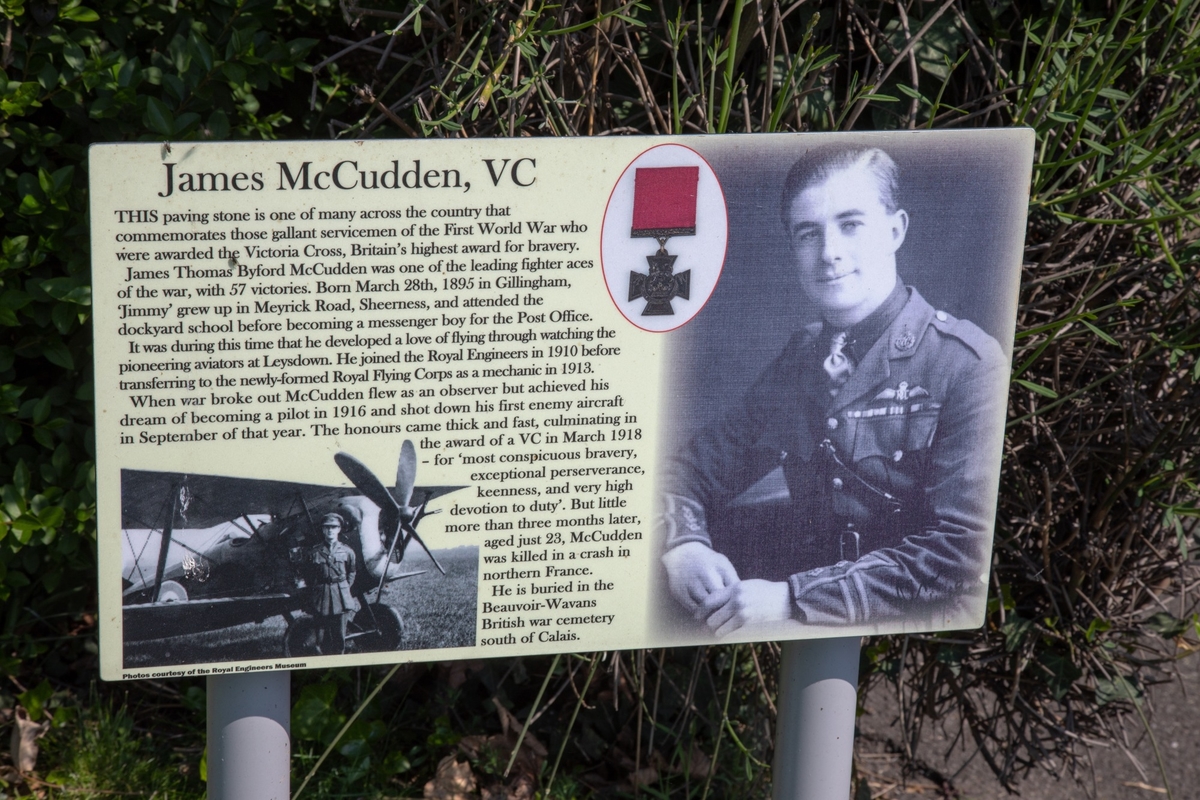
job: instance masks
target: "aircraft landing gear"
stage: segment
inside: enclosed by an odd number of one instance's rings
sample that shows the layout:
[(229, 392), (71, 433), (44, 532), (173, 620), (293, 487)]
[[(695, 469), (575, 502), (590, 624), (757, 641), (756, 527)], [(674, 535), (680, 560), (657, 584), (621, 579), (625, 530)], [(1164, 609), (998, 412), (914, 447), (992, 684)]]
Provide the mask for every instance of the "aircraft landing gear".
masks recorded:
[[(364, 605), (353, 617), (348, 627), (346, 638), (346, 652), (378, 652), (399, 650), (403, 639), (404, 625), (402, 618), (395, 608), (381, 603), (362, 604)], [(291, 658), (322, 655), (320, 644), (320, 620), (311, 616), (300, 616), (290, 623), (284, 638), (284, 656)]]
[(293, 621), (288, 627), (284, 640), (284, 654), (287, 658), (316, 656), (320, 654), (318, 643), (318, 623), (313, 617), (303, 616)]
[(367, 603), (354, 617), (352, 622), (353, 630), (347, 636), (347, 646), (358, 652), (374, 652), (399, 650), (404, 632), (404, 622), (396, 609), (383, 603)]

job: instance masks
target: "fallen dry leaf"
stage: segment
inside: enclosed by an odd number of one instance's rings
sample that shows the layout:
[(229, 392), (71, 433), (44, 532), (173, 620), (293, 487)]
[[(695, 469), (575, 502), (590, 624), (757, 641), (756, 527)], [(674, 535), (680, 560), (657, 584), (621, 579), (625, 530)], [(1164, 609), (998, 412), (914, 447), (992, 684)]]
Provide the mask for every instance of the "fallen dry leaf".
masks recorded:
[(630, 772), (628, 778), (629, 782), (631, 786), (641, 786), (656, 783), (659, 779), (659, 771), (653, 767), (646, 767), (639, 770)]
[(527, 774), (522, 774), (508, 785), (499, 784), (484, 789), (481, 796), (482, 800), (532, 800), (535, 794), (535, 780)]
[(465, 683), (471, 672), (479, 671), (487, 666), (488, 661), (480, 659), (449, 662), (444, 662), (439, 665), (441, 676), (448, 686), (453, 689), (459, 688)]
[(15, 710), (14, 723), (11, 741), (11, 754), (13, 763), (21, 773), (28, 773), (35, 769), (39, 750), (37, 742), (50, 728), (50, 721), (36, 722), (31, 720), (26, 709), (18, 705)]
[(443, 759), (439, 764), (434, 779), (425, 784), (423, 795), (428, 800), (475, 800), (476, 780), (468, 762), (458, 762), (452, 754)]
[[(506, 779), (496, 775), (496, 783), (482, 788), (482, 800), (532, 800), (535, 794), (541, 768), (548, 754), (547, 750), (532, 732), (527, 732), (519, 749), (511, 771)], [(485, 753), (502, 765), (507, 765), (523, 726), (510, 711), (493, 697), (493, 703), (499, 717), (503, 733), (490, 735), (471, 735), (460, 740), (458, 746), (461, 752), (469, 758), (478, 761)]]
[(706, 777), (712, 768), (712, 760), (693, 742), (688, 767), (689, 774), (693, 777)]
[(511, 733), (518, 734), (522, 727), (521, 723), (515, 717), (500, 701), (498, 697), (493, 697), (492, 702), (497, 711), (501, 723), (502, 733), (507, 734)]
[[(516, 734), (495, 734), (490, 736), (474, 735), (464, 737), (458, 744), (460, 751), (469, 758), (478, 759), (488, 750), (502, 765), (507, 765), (512, 753), (512, 749), (516, 739)], [(526, 735), (513, 766), (513, 774), (527, 773), (533, 775), (538, 774), (547, 754), (544, 746), (531, 733)]]

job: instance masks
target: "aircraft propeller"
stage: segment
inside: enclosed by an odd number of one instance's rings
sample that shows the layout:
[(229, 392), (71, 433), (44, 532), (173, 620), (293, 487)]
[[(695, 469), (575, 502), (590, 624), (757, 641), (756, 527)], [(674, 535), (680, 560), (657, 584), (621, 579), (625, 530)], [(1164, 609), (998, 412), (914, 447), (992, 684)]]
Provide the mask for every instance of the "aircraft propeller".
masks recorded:
[(444, 569), (418, 534), (410, 521), (423, 515), (415, 514), (408, 508), (407, 502), (411, 497), (416, 468), (416, 455), (411, 443), (406, 440), (397, 470), (397, 489), (405, 499), (404, 506), (400, 505), (393, 496), (369, 468), (349, 454), (337, 453), (334, 457), (335, 463), (360, 492), (383, 510), (396, 512), (407, 539), (413, 539), (422, 547), (441, 573), (446, 574)]
[[(416, 474), (417, 464), (417, 458), (414, 446), (411, 441), (406, 439), (402, 445), (397, 467), (395, 487), (396, 494), (403, 510), (408, 511), (410, 506)], [(406, 515), (411, 519), (412, 513)]]

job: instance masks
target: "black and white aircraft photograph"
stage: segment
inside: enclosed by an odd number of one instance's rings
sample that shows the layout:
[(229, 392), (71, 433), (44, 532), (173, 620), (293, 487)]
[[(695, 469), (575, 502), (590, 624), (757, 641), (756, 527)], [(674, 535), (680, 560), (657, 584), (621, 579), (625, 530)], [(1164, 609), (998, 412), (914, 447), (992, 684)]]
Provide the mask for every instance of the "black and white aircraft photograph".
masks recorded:
[(123, 659), (125, 668), (464, 647), (475, 645), (478, 551), (475, 545), (432, 550), (417, 531), (422, 519), (439, 512), (429, 504), (464, 487), (416, 485), (417, 453), (407, 439), (401, 448), (393, 487), (388, 487), (361, 460), (341, 451), (332, 458), (351, 486), (331, 486), (176, 472), (121, 470), (122, 515)]

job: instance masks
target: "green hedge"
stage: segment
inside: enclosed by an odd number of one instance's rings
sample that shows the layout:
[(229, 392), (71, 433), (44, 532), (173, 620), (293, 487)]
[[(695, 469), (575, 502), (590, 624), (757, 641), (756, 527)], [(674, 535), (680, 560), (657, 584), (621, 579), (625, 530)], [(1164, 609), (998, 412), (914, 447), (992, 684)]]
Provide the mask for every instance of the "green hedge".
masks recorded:
[(298, 34), (316, 28), (318, 15), (329, 15), (328, 3), (287, 3), (270, 0), (175, 2), (30, 3), (8, 0), (0, 8), (10, 44), (4, 45), (0, 83), (0, 211), (3, 233), (0, 268), (0, 590), (3, 605), (4, 670), (17, 670), (19, 660), (43, 651), (76, 628), (74, 621), (95, 608), (95, 493), (91, 313), (86, 149), (92, 142), (268, 138), (302, 134), (308, 99), (292, 88), (316, 40)]

